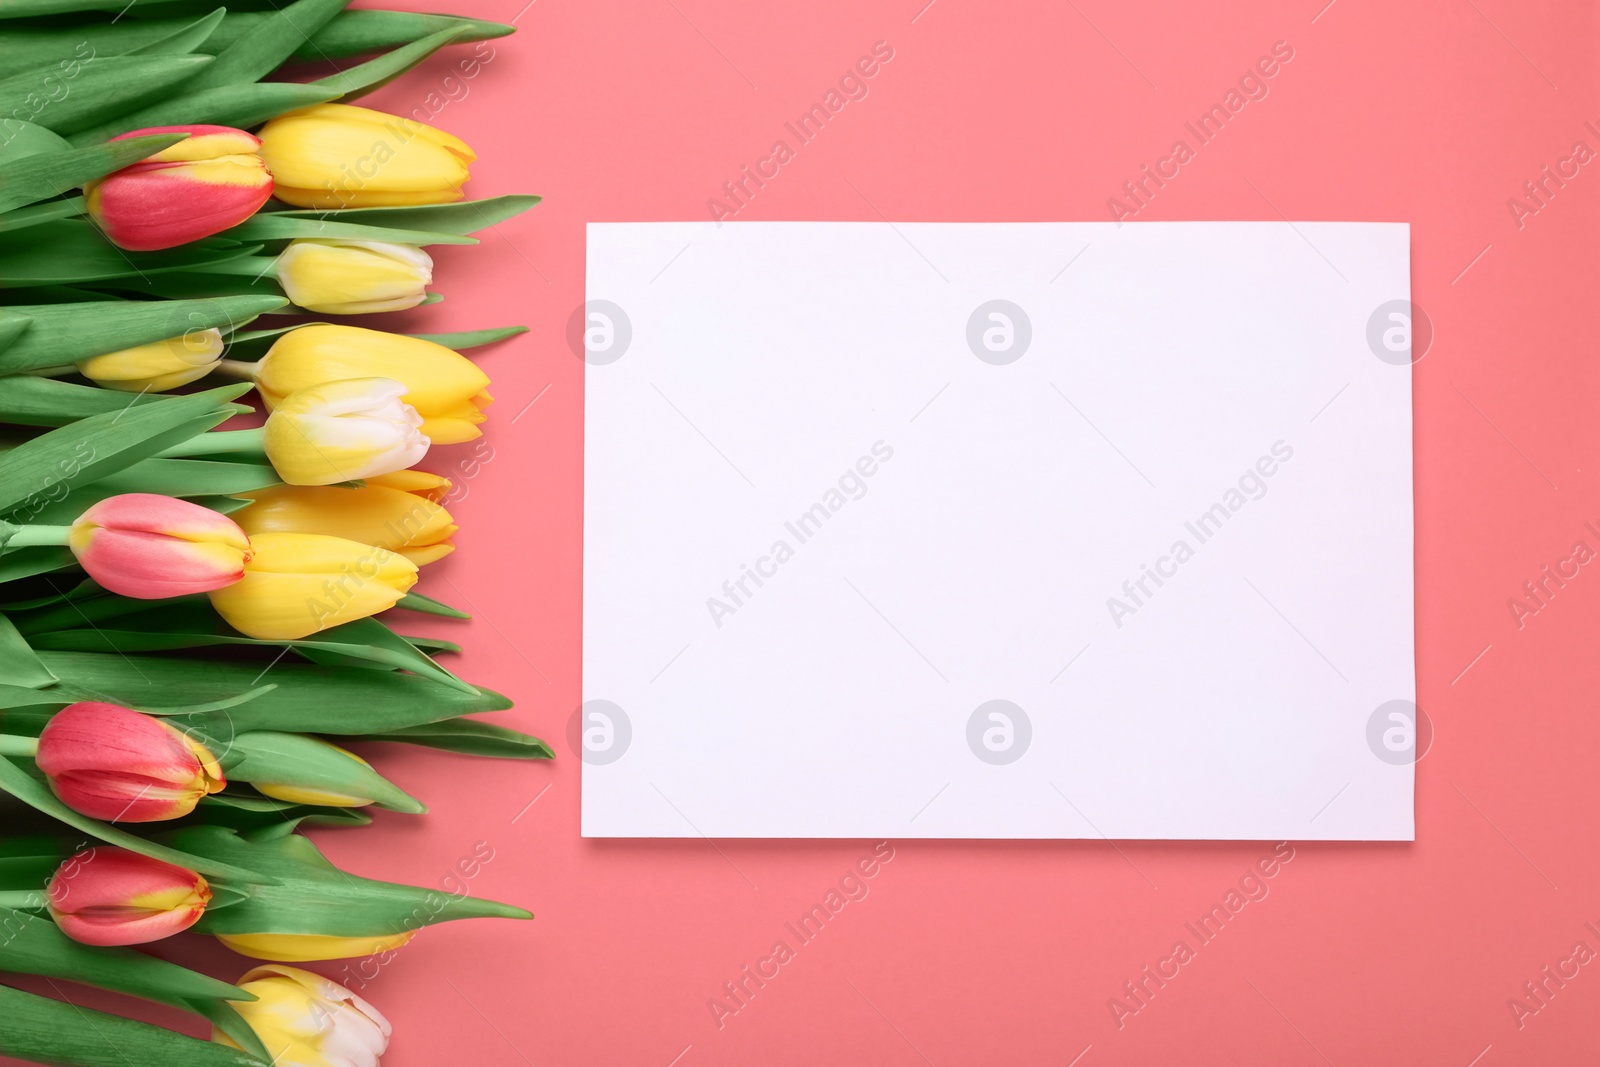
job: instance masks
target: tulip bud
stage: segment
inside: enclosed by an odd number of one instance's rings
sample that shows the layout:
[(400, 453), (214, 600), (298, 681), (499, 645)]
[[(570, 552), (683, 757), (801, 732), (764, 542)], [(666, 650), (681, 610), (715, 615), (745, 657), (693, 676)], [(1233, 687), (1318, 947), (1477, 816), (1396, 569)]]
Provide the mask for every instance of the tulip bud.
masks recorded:
[(212, 371), (221, 357), (224, 347), (220, 330), (213, 328), (193, 332), (177, 337), (91, 357), (76, 363), (77, 372), (103, 387), (130, 392), (163, 392), (200, 379)]
[(347, 315), (394, 311), (414, 307), (426, 299), (426, 286), (432, 282), (433, 260), (418, 246), (382, 242), (307, 238), (291, 241), (276, 261), (276, 276), (286, 295), (296, 306), (314, 312)]
[(270, 121), (260, 130), (262, 154), (273, 172), (276, 198), (302, 208), (339, 208), (438, 204), (460, 200), (474, 154), (462, 140), (415, 120), (349, 105), (327, 103), (292, 112)]
[(402, 947), (415, 936), (417, 930), (407, 930), (398, 934), (366, 936), (345, 936), (310, 934), (267, 933), (259, 934), (216, 934), (217, 939), (234, 952), (251, 958), (280, 962), (304, 962), (364, 957)]
[(273, 532), (323, 534), (395, 550), (419, 566), (443, 557), (455, 549), (449, 538), (458, 528), (447, 510), (418, 495), (369, 483), (360, 489), (323, 486), (278, 486), (243, 494), (255, 501), (232, 516), (250, 536)]
[(187, 501), (155, 494), (135, 493), (112, 496), (88, 508), (69, 529), (67, 543), (89, 576), (109, 591), (138, 599), (156, 599), (210, 591), (237, 581), (250, 554), (250, 543), (242, 530), (228, 517)]
[[(282, 966), (265, 966), (253, 969), (240, 978), (237, 985), (257, 999), (230, 1004), (262, 1041), (275, 1067), (377, 1067), (388, 1045), (392, 1027), (385, 1017), (364, 999), (335, 982), (304, 970)], [(220, 1030), (213, 1030), (211, 1041), (236, 1048), (241, 1047)]]
[(306, 387), (345, 378), (383, 376), (405, 384), (403, 400), (423, 416), (422, 432), (435, 444), (456, 444), (482, 436), (477, 426), (486, 419), (480, 409), (493, 400), (485, 391), (490, 379), (475, 364), (448, 347), (427, 340), (345, 325), (315, 324), (295, 329), (281, 336), (252, 370), (264, 406), (273, 411), (287, 394)]
[(368, 377), (331, 380), (296, 390), (276, 401), (264, 426), (263, 447), (281, 479), (296, 485), (327, 485), (402, 469), (423, 458), (431, 441), (420, 429), (424, 420), (413, 407), (401, 401), (406, 386), (388, 378)]
[(84, 186), (85, 210), (114, 244), (126, 249), (140, 251), (170, 248), (215, 234), (249, 219), (273, 193), (273, 178), (259, 152), (261, 141), (247, 132), (223, 126), (195, 125), (148, 128), (123, 134), (113, 140), (144, 135), (185, 132), (192, 135), (150, 157)]
[(366, 485), (396, 489), (441, 504), (449, 497), (453, 483), (449, 478), (418, 470), (401, 470), (382, 475), (370, 476), (364, 479)]
[(331, 536), (294, 533), (264, 533), (253, 541), (255, 553), (238, 582), (209, 594), (215, 610), (235, 629), (253, 638), (290, 641), (380, 612), (396, 604), (417, 580), (417, 566), (391, 550)]
[(374, 804), (393, 810), (416, 814), (426, 812), (425, 805), (379, 775), (364, 758), (324, 740), (295, 733), (250, 730), (236, 735), (225, 759), (229, 780), (248, 782), (266, 796), (298, 805), (337, 807), (361, 807)]
[(48, 911), (62, 932), (76, 941), (93, 946), (125, 946), (155, 941), (186, 930), (199, 920), (212, 896), (207, 880), (198, 873), (117, 847), (101, 846), (82, 851), (61, 864), (48, 884)]
[(157, 717), (144, 715), (117, 705), (98, 702), (78, 702), (58, 711), (41, 731), (35, 761), (59, 799), (79, 813), (108, 822), (147, 822), (173, 819), (190, 813), (202, 797), (219, 791), (227, 784), (221, 768), (210, 749)]

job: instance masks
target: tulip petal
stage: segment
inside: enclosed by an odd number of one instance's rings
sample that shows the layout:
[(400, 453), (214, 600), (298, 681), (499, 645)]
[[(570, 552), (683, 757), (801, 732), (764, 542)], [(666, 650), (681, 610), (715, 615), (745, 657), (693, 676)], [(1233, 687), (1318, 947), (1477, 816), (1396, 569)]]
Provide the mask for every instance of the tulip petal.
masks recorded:
[(226, 785), (219, 765), (205, 747), (159, 719), (115, 705), (98, 702), (80, 702), (66, 707), (51, 718), (41, 733), (36, 763), (61, 801), (80, 813), (109, 822), (146, 822), (175, 818), (191, 811), (200, 798)]
[(99, 946), (122, 946), (152, 942), (189, 928), (199, 920), (211, 898), (210, 886), (200, 874), (117, 847), (101, 846), (78, 853), (59, 867), (48, 886), (49, 913), (65, 934), (82, 943)]

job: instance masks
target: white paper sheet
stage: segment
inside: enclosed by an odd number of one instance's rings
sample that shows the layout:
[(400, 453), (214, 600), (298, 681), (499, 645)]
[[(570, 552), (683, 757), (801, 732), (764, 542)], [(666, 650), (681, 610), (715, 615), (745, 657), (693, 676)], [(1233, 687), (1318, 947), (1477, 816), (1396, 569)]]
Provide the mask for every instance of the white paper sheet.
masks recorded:
[(582, 826), (585, 836), (1346, 839), (1413, 838), (1413, 609), (1408, 229), (1404, 224), (1294, 223), (1097, 224), (633, 223), (589, 225), (587, 304), (568, 330), (586, 367), (583, 708), (574, 712), (568, 735), (583, 742)]

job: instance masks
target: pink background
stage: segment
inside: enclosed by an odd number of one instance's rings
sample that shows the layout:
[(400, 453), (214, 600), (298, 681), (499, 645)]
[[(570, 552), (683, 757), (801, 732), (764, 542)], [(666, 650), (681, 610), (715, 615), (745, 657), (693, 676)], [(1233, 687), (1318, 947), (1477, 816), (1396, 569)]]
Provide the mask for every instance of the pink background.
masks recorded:
[[(1581, 140), (1598, 150), (1593, 7), (1585, 2), (1238, 0), (1209, 4), (912, 0), (767, 5), (711, 0), (455, 0), (456, 11), (520, 25), (434, 122), (477, 148), (472, 195), (535, 191), (547, 201), (468, 248), (439, 250), (441, 305), (389, 321), (450, 330), (526, 322), (532, 333), (481, 354), (498, 398), (485, 438), (492, 451), (457, 504), (459, 553), (427, 570), (421, 590), (476, 612), (474, 622), (408, 625), (463, 642), (459, 671), (518, 700), (498, 721), (542, 734), (560, 753), (553, 763), (496, 762), (376, 745), (366, 754), (433, 809), (425, 819), (380, 813), (376, 830), (317, 834), (334, 860), (362, 874), (436, 885), (482, 841), (495, 853), (470, 890), (534, 908), (535, 922), (473, 921), (426, 930), (362, 990), (398, 1024), (387, 1067), (445, 1064), (1082, 1064), (1564, 1064), (1600, 1054), (1600, 963), (1585, 966), (1520, 1027), (1507, 1002), (1584, 942), (1600, 952), (1600, 862), (1595, 849), (1599, 579), (1585, 569), (1519, 629), (1506, 601), (1598, 525), (1593, 310), (1600, 166), (1588, 165), (1520, 228), (1506, 201)], [(706, 204), (879, 40), (895, 50), (869, 87), (748, 204), (741, 220), (1101, 220), (1122, 183), (1156, 160), (1278, 40), (1295, 51), (1269, 85), (1140, 212), (1138, 219), (1393, 220), (1412, 223), (1414, 298), (1433, 319), (1437, 339), (1416, 368), (1418, 701), (1434, 722), (1434, 745), (1418, 768), (1415, 844), (1299, 844), (1268, 888), (1120, 1027), (1107, 1002), (1170, 950), (1273, 844), (905, 842), (829, 926), (719, 1028), (707, 1002), (771, 947), (872, 846), (872, 842), (586, 841), (579, 838), (579, 765), (564, 737), (579, 698), (582, 373), (563, 336), (582, 295), (586, 221), (709, 218)], [(396, 112), (423, 106), (467, 44), (363, 102)], [(246, 964), (210, 945), (176, 953), (231, 978)], [(470, 454), (466, 445), (435, 457), (439, 470)]]

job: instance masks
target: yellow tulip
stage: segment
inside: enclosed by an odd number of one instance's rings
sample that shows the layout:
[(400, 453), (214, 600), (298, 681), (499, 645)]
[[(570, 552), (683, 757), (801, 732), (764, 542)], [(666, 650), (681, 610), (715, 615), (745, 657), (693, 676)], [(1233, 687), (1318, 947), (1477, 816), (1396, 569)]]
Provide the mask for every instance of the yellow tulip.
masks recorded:
[(378, 936), (345, 937), (329, 935), (268, 933), (262, 934), (221, 934), (215, 935), (225, 946), (242, 955), (257, 959), (281, 962), (305, 962), (366, 956), (400, 947), (410, 941), (417, 931), (410, 930), (398, 934)]
[(131, 392), (163, 392), (194, 381), (210, 373), (222, 356), (223, 346), (220, 330), (214, 328), (190, 332), (177, 337), (91, 357), (76, 363), (77, 372), (104, 387)]
[[(265, 966), (252, 969), (239, 979), (238, 985), (256, 999), (230, 1003), (261, 1040), (275, 1067), (378, 1067), (380, 1058), (387, 1050), (393, 1027), (370, 1003), (343, 986), (305, 970), (281, 966)], [(211, 1041), (235, 1048), (241, 1047), (220, 1030), (213, 1030)]]
[(460, 200), (475, 153), (459, 139), (413, 119), (331, 102), (292, 112), (270, 121), (260, 131), (261, 153), (273, 175), (275, 198), (302, 208), (340, 208), (437, 204)]
[(215, 609), (230, 626), (248, 636), (268, 640), (292, 640), (381, 612), (397, 603), (417, 580), (417, 565), (392, 550), (331, 536), (301, 533), (265, 533), (251, 539), (254, 554), (238, 582), (208, 594)]
[(413, 407), (401, 401), (406, 385), (388, 378), (336, 378), (298, 388), (266, 403), (271, 413), (263, 426), (262, 447), (282, 480), (294, 485), (325, 485), (392, 472), (412, 465), (426, 454), (431, 439), (422, 432), (423, 419)]
[(426, 286), (432, 282), (433, 259), (419, 247), (385, 242), (320, 239), (292, 240), (276, 261), (276, 276), (287, 297), (299, 307), (316, 312), (347, 315), (395, 311), (414, 307), (426, 299)]
[(461, 443), (482, 436), (478, 426), (486, 419), (480, 409), (493, 400), (485, 390), (490, 380), (475, 364), (451, 349), (431, 341), (352, 326), (313, 323), (282, 335), (257, 364), (238, 364), (240, 371), (252, 374), (266, 409), (275, 410), (289, 393), (341, 379), (381, 376), (405, 383), (404, 401), (422, 416), (421, 432), (436, 445)]
[(277, 486), (244, 494), (255, 502), (229, 516), (250, 536), (266, 533), (302, 533), (331, 535), (396, 551), (418, 566), (437, 560), (455, 549), (448, 539), (458, 528), (446, 508), (406, 491), (370, 484), (359, 488), (320, 486)]
[(436, 503), (441, 503), (448, 498), (453, 484), (449, 478), (414, 469), (391, 472), (387, 474), (367, 477), (364, 481), (368, 485), (395, 489), (413, 494)]

